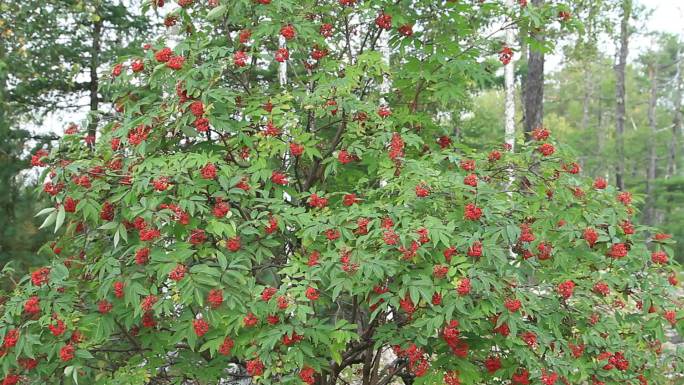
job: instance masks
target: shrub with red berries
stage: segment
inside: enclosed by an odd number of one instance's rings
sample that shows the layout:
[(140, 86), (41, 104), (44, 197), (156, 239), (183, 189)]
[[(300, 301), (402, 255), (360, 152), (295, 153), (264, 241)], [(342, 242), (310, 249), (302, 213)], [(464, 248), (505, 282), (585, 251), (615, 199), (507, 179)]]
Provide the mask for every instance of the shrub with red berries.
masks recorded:
[[(483, 57), (497, 54), (505, 65), (513, 59), (513, 48), (480, 44), (478, 33), (521, 9), (506, 10), (491, 2), (404, 2), (339, 0), (323, 2), (254, 0), (240, 2), (184, 0), (165, 4), (166, 21), (184, 28), (165, 48), (163, 37), (113, 71), (102, 91), (115, 107), (100, 119), (96, 136), (68, 135), (51, 151), (37, 151), (31, 161), (44, 172), (44, 195), (51, 203), (39, 213), (56, 236), (43, 250), (53, 261), (6, 285), (14, 290), (2, 303), (0, 360), (5, 382), (106, 384), (125, 383), (222, 383), (246, 376), (263, 383), (343, 384), (353, 375), (353, 382), (373, 385), (409, 382), (420, 384), (644, 384), (663, 384), (668, 373), (684, 372), (681, 358), (662, 344), (667, 333), (683, 330), (684, 320), (672, 238), (640, 226), (634, 217), (639, 197), (583, 175), (568, 145), (554, 141), (553, 127), (536, 129), (513, 149), (496, 144), (477, 152), (444, 131), (434, 106), (463, 105), (462, 95), (475, 86)], [(523, 10), (514, 20), (539, 24), (555, 18), (557, 12), (538, 12)], [(453, 61), (454, 50), (439, 48), (454, 40), (477, 43)], [(380, 41), (390, 42), (391, 67), (383, 60)], [(444, 92), (457, 76), (462, 91)]]

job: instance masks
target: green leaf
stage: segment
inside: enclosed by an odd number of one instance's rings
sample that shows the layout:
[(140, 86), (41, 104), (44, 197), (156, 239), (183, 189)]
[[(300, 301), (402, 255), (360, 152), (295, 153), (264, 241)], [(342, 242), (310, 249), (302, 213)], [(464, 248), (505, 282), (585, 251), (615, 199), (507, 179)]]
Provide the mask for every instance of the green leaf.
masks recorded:
[(45, 219), (39, 228), (40, 229), (46, 228), (46, 227), (52, 225), (50, 224), (54, 223), (57, 217), (57, 211), (53, 211)]
[(76, 356), (81, 358), (90, 359), (94, 359), (94, 357), (88, 350), (82, 349), (80, 349), (75, 352), (75, 354)]
[(60, 206), (57, 214), (56, 219), (54, 231), (56, 233), (59, 228), (61, 227), (64, 222), (66, 213), (65, 214), (64, 206)]
[(48, 213), (50, 213), (56, 210), (56, 208), (54, 207), (47, 207), (49, 208), (45, 208), (39, 211), (35, 216), (36, 217), (44, 215)]
[(223, 271), (224, 270), (227, 268), (228, 264), (227, 258), (226, 257), (224, 253), (220, 251), (217, 251), (216, 255), (219, 265)]
[(62, 281), (66, 279), (69, 275), (69, 271), (67, 267), (63, 264), (60, 263), (55, 265), (51, 268), (50, 273), (51, 280), (56, 281)]
[(98, 229), (105, 230), (113, 229), (119, 226), (119, 223), (115, 222), (107, 222), (99, 227)]
[(207, 19), (210, 20), (214, 20), (220, 18), (225, 14), (227, 10), (227, 6), (225, 5), (219, 5), (207, 13)]

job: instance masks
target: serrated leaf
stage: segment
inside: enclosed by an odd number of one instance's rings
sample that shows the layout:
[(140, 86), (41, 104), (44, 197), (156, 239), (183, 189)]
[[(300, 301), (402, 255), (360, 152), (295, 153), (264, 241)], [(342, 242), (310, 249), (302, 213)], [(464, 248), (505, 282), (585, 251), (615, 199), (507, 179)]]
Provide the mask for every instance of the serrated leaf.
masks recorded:
[(61, 227), (64, 222), (66, 213), (63, 206), (60, 206), (58, 211), (57, 212), (56, 220), (55, 225), (54, 232), (56, 233), (60, 227)]
[(221, 17), (225, 14), (227, 9), (226, 5), (221, 5), (216, 7), (209, 12), (208, 11), (207, 16), (206, 16), (208, 20), (213, 20), (217, 19)]
[(117, 227), (119, 224), (116, 222), (108, 222), (99, 227), (98, 229), (105, 230), (113, 229)]
[(50, 213), (56, 210), (56, 208), (52, 207), (47, 207), (49, 208), (45, 208), (39, 211), (34, 217), (36, 217), (44, 215), (48, 213)]
[(55, 222), (57, 216), (57, 212), (55, 211), (49, 214), (39, 228), (40, 229), (42, 229), (50, 225)]

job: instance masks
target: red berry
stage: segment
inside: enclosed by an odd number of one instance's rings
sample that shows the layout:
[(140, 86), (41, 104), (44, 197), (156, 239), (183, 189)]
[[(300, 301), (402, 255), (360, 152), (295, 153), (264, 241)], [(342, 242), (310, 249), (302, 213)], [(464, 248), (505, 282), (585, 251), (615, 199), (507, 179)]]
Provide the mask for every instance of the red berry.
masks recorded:
[(653, 263), (658, 264), (665, 264), (668, 262), (668, 258), (667, 254), (663, 251), (656, 251), (651, 254), (651, 259)]
[(201, 337), (207, 333), (209, 329), (209, 324), (203, 319), (195, 319), (193, 322), (193, 328), (195, 332), (195, 334), (199, 337)]
[(211, 289), (208, 294), (207, 301), (213, 309), (220, 307), (224, 300), (223, 295), (223, 291), (218, 289)]
[(535, 140), (539, 141), (543, 141), (548, 139), (550, 135), (550, 131), (544, 127), (538, 127), (534, 129), (533, 129), (531, 133), (531, 135)]
[(325, 23), (321, 25), (319, 32), (322, 36), (327, 37), (331, 37), (333, 33), (333, 25), (328, 23)]
[(167, 67), (168, 67), (174, 70), (181, 70), (185, 61), (185, 57), (181, 56), (172, 56), (166, 63)]
[(290, 151), (293, 156), (298, 157), (302, 155), (304, 151), (305, 147), (303, 145), (292, 142), (289, 145)]
[(403, 25), (398, 28), (398, 32), (402, 35), (406, 37), (408, 37), (412, 35), (413, 33), (413, 26), (410, 24), (406, 24), (404, 25)]
[(217, 167), (212, 163), (208, 163), (201, 169), (200, 173), (202, 178), (205, 179), (210, 179), (208, 180), (215, 179), (217, 176)]
[(504, 303), (504, 305), (509, 311), (513, 313), (518, 311), (521, 306), (521, 301), (517, 299), (506, 299)]
[(101, 300), (98, 304), (98, 311), (102, 314), (106, 314), (110, 312), (113, 307), (113, 305), (109, 302), (105, 300)]
[(3, 342), (3, 347), (5, 348), (9, 348), (13, 347), (17, 344), (19, 337), (20, 333), (19, 330), (15, 329), (10, 329), (5, 336)]
[(290, 24), (283, 26), (280, 31), (281, 36), (283, 36), (286, 40), (290, 40), (294, 38), (296, 35), (296, 31), (294, 27)]
[(257, 358), (246, 362), (246, 368), (248, 375), (253, 377), (262, 375), (265, 367), (263, 363)]
[(318, 291), (314, 288), (312, 287), (308, 287), (305, 294), (308, 299), (312, 301), (318, 300), (319, 299), (319, 295)]
[(74, 358), (75, 349), (72, 344), (67, 344), (60, 349), (60, 359), (64, 362), (70, 361), (70, 360)]
[(237, 252), (241, 249), (241, 245), (240, 238), (236, 236), (227, 240), (226, 245), (229, 251), (233, 252)]
[(40, 300), (38, 296), (31, 296), (24, 304), (24, 311), (28, 314), (36, 314), (40, 313)]
[(573, 293), (575, 286), (574, 282), (570, 280), (566, 280), (568, 281), (563, 282), (558, 285), (557, 290), (558, 294), (565, 299), (569, 299), (573, 294)]
[(597, 177), (594, 182), (593, 185), (595, 189), (601, 190), (606, 188), (607, 186), (607, 182), (604, 178), (600, 177)]
[(173, 54), (172, 50), (167, 47), (165, 47), (155, 53), (155, 59), (159, 62), (165, 63), (169, 61)]
[(506, 46), (503, 46), (499, 53), (499, 59), (502, 64), (505, 65), (509, 64), (513, 57), (513, 52), (511, 48)]
[(288, 184), (288, 182), (287, 175), (283, 173), (277, 171), (273, 171), (272, 173), (271, 180), (274, 184), (281, 185), (283, 186)]
[(430, 194), (430, 190), (428, 186), (425, 183), (421, 182), (415, 188), (415, 193), (417, 197), (421, 198), (428, 197)]
[(287, 61), (289, 58), (289, 52), (287, 48), (280, 48), (276, 51), (275, 56), (275, 60), (282, 63), (283, 62)]
[(391, 29), (392, 23), (392, 16), (382, 12), (376, 17), (375, 22), (375, 23), (378, 28), (387, 30)]
[(234, 345), (234, 341), (228, 336), (226, 336), (223, 342), (220, 346), (218, 350), (219, 354), (220, 354), (225, 356), (230, 355), (232, 349)]
[(314, 377), (316, 373), (314, 369), (310, 367), (306, 366), (300, 370), (299, 375), (299, 376), (301, 380), (309, 385), (313, 385), (315, 383), (315, 379)]
[(144, 70), (144, 64), (142, 60), (140, 59), (135, 59), (131, 64), (131, 68), (134, 73), (136, 73), (140, 72)]
[(32, 284), (39, 287), (48, 282), (49, 275), (50, 273), (50, 269), (46, 267), (42, 267), (32, 273), (31, 278)]
[(465, 206), (465, 208), (464, 215), (466, 219), (473, 221), (479, 220), (482, 214), (482, 209), (478, 208), (478, 207), (471, 203), (470, 203)]
[(238, 67), (242, 67), (246, 66), (248, 58), (247, 54), (243, 51), (236, 51), (233, 55), (233, 61), (234, 65)]
[(555, 147), (552, 144), (548, 143), (543, 143), (543, 144), (539, 146), (537, 150), (544, 156), (548, 156), (552, 155), (555, 151)]

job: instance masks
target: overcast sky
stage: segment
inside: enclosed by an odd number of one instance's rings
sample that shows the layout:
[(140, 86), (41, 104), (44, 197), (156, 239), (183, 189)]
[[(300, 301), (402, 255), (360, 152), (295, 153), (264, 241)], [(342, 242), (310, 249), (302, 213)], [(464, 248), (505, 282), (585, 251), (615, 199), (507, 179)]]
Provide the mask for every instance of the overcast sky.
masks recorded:
[[(650, 17), (644, 24), (649, 32), (654, 31), (659, 31), (679, 34), (681, 37), (684, 33), (684, 0), (637, 0), (641, 4), (652, 10)], [(650, 45), (650, 38), (638, 33), (632, 44), (635, 49), (631, 50), (635, 53), (641, 52)]]
[(641, 0), (640, 3), (650, 8), (655, 9), (648, 23), (651, 29), (660, 30), (675, 33), (682, 33), (684, 30), (684, 24), (681, 22), (684, 15), (684, 1), (680, 0)]
[[(629, 45), (629, 54), (628, 61), (634, 60), (642, 52), (650, 47), (652, 37), (648, 36), (648, 32), (667, 32), (677, 34), (684, 37), (684, 0), (635, 0), (638, 4), (644, 6), (650, 10), (650, 15), (645, 21), (637, 20), (637, 33), (631, 37)], [(555, 54), (547, 55), (545, 68), (549, 71), (553, 71), (559, 67), (563, 58), (558, 49)], [(604, 52), (613, 57), (616, 48), (614, 42), (605, 40), (600, 43)]]

